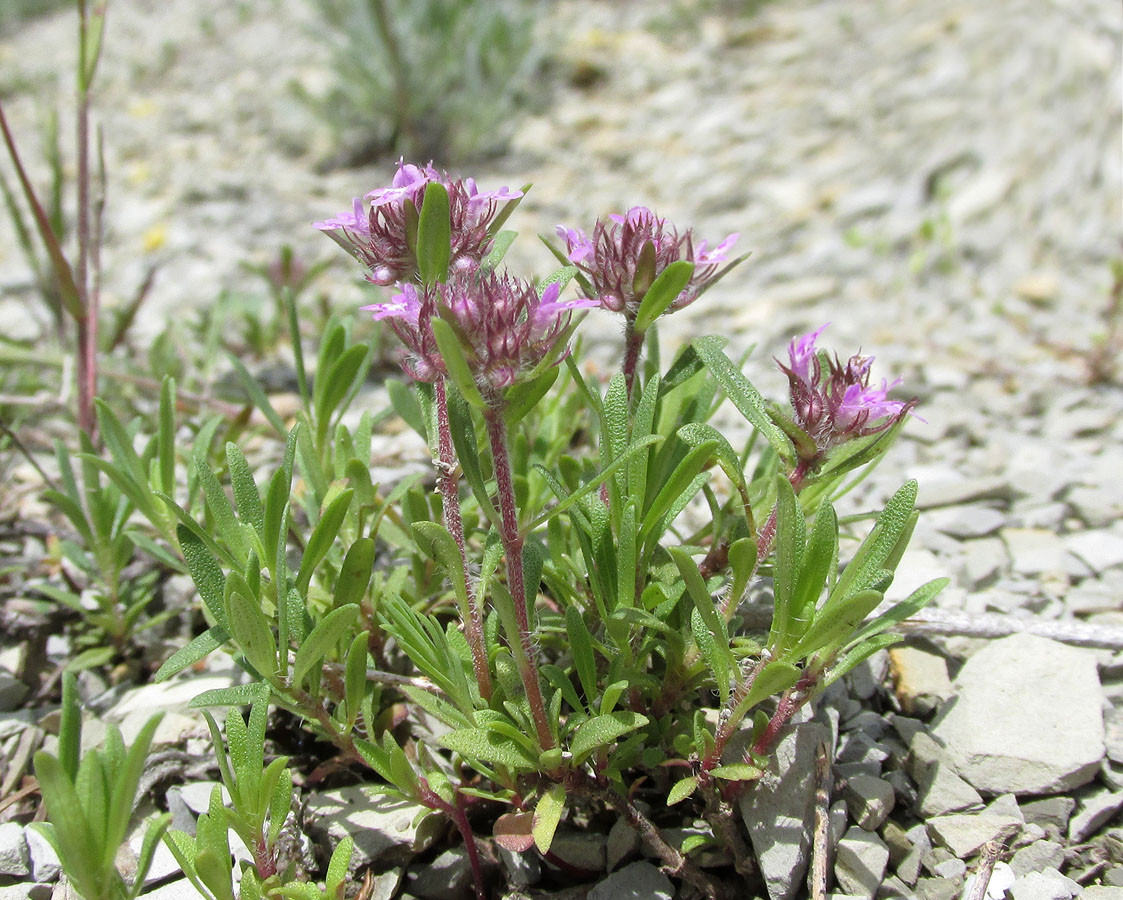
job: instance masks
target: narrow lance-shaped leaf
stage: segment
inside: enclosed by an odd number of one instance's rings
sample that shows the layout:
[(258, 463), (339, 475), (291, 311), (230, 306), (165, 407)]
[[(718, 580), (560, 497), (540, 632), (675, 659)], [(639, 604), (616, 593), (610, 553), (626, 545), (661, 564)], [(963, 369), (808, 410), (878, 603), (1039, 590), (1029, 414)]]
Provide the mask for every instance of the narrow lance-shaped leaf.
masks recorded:
[(431, 181), (426, 185), (418, 220), (417, 257), (418, 270), (425, 285), (430, 286), (443, 281), (447, 276), (451, 252), (451, 242), (450, 207), (447, 189), (439, 182)]

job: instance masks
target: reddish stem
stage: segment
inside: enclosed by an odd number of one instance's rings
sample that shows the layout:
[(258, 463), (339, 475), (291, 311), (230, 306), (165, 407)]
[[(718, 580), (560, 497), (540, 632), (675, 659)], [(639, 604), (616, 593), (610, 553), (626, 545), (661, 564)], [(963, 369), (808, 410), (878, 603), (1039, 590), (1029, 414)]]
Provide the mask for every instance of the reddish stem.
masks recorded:
[(462, 799), (459, 793), (455, 793), (453, 805), (448, 803), (429, 787), (426, 779), (420, 777), (419, 782), (420, 795), (418, 799), (422, 804), (449, 816), (463, 838), (473, 876), (476, 900), (486, 900), (486, 892), (482, 865), (480, 859), (476, 840), (462, 803)]
[(535, 652), (530, 628), (522, 557), (523, 541), (519, 526), (508, 446), (507, 429), (500, 400), (496, 400), (484, 413), (492, 452), (502, 526), (501, 533), (507, 567), (508, 583), (515, 611), (521, 648), (520, 673), (535, 724), (540, 746), (544, 751), (556, 746), (549, 725), (540, 686), (537, 666), (534, 660)]
[(471, 649), (475, 673), (481, 696), (486, 702), (491, 699), (492, 687), (485, 644), (481, 608), (476, 598), (467, 557), (459, 496), (458, 478), (456, 474), (456, 458), (453, 446), (448, 411), (446, 384), (442, 378), (435, 383), (435, 392), (438, 438), (438, 486), (442, 497), (445, 525), (457, 544), (462, 565), (467, 596), (467, 617), (463, 624), (467, 641)]
[(622, 369), (625, 379), (628, 399), (631, 399), (636, 370), (644, 341), (645, 332), (635, 332), (633, 319), (628, 319), (625, 328), (625, 351)]

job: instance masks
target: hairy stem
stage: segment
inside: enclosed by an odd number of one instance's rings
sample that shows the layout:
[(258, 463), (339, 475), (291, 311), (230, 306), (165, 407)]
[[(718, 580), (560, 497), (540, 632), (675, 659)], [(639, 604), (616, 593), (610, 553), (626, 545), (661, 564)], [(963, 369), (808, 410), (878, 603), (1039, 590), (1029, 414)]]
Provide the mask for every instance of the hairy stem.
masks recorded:
[(453, 804), (448, 803), (428, 786), (427, 779), (421, 778), (419, 784), (421, 795), (419, 799), (425, 806), (443, 813), (451, 819), (459, 832), (464, 842), (473, 876), (475, 893), (477, 900), (486, 900), (485, 882), (476, 840), (462, 803), (462, 799), (458, 791), (455, 795)]
[(459, 497), (458, 480), (448, 412), (447, 389), (443, 378), (435, 383), (435, 397), (438, 437), (438, 487), (442, 497), (445, 525), (455, 540), (459, 551), (467, 595), (467, 616), (463, 624), (465, 635), (472, 653), (475, 673), (481, 696), (487, 702), (493, 693), (484, 638), (482, 612), (476, 598), (468, 563)]
[(634, 321), (629, 318), (626, 323), (625, 330), (625, 344), (622, 371), (624, 375), (629, 401), (632, 395), (635, 373), (640, 357), (645, 336), (645, 332), (636, 332), (634, 328)]
[(541, 690), (530, 628), (522, 557), (523, 541), (519, 526), (508, 444), (507, 429), (501, 406), (492, 405), (484, 412), (492, 453), (502, 525), (502, 539), (506, 561), (509, 588), (515, 610), (521, 648), (520, 672), (535, 725), (540, 746), (545, 750), (553, 748), (555, 744), (549, 725)]

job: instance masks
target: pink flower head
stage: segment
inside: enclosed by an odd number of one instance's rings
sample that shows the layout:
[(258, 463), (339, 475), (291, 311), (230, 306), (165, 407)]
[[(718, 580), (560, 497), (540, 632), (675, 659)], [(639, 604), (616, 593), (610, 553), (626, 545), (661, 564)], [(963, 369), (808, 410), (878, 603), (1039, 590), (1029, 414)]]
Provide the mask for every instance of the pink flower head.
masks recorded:
[(591, 283), (593, 299), (604, 308), (622, 313), (630, 319), (634, 318), (650, 285), (671, 263), (682, 260), (694, 263), (695, 270), (688, 284), (666, 309), (672, 312), (688, 306), (716, 276), (718, 264), (726, 261), (728, 252), (739, 236), (733, 233), (711, 250), (704, 240), (695, 245), (691, 229), (681, 233), (646, 207), (631, 207), (625, 214), (614, 214), (597, 221), (591, 238), (580, 229), (557, 226), (557, 234), (566, 242), (568, 259), (585, 273)]
[(407, 375), (417, 381), (432, 382), (446, 372), (430, 326), (430, 320), (435, 311), (434, 301), (423, 290), (411, 283), (399, 285), (400, 291), (388, 301), (361, 307), (363, 311), (370, 311), (374, 320), (385, 320), (409, 352), (399, 361)]
[(789, 346), (789, 365), (779, 364), (788, 377), (795, 424), (810, 437), (820, 455), (835, 446), (858, 437), (879, 433), (889, 428), (910, 412), (916, 401), (889, 400), (888, 391), (901, 383), (899, 379), (890, 384), (883, 379), (880, 387), (869, 386), (870, 372), (874, 358), (856, 354), (844, 363), (820, 354), (815, 345), (825, 326), (793, 340)]
[(490, 249), (492, 242), (491, 225), (502, 207), (522, 196), (522, 192), (505, 188), (481, 193), (473, 179), (455, 179), (430, 165), (420, 166), (400, 161), (390, 186), (371, 191), (364, 197), (370, 208), (365, 209), (363, 200), (355, 199), (352, 211), (314, 224), (368, 268), (368, 280), (379, 286), (414, 280), (417, 274), (417, 262), (414, 250), (417, 212), (421, 209), (426, 186), (431, 182), (441, 183), (448, 190), (450, 207), (451, 245), (450, 269), (474, 270)]
[(438, 301), (447, 312), (462, 338), (466, 358), (478, 384), (486, 396), (509, 387), (544, 361), (555, 364), (563, 359), (568, 350), (565, 340), (571, 310), (596, 304), (588, 299), (559, 300), (560, 289), (557, 284), (548, 285), (541, 296), (531, 283), (506, 273), (453, 273), (446, 284), (437, 285)]

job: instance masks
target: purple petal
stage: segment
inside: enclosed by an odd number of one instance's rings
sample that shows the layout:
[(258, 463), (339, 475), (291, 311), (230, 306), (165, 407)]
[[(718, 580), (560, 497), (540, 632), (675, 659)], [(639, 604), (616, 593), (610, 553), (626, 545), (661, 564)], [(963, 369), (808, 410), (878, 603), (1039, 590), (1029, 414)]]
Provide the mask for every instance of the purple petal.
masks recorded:
[(813, 378), (813, 365), (816, 355), (815, 342), (823, 331), (830, 323), (826, 323), (815, 331), (794, 339), (789, 346), (790, 371), (801, 381), (810, 386)]
[(401, 293), (394, 295), (390, 301), (361, 307), (361, 311), (371, 311), (373, 320), (377, 321), (386, 318), (401, 318), (414, 326), (418, 325), (421, 307), (415, 288), (411, 285), (404, 285)]
[(336, 217), (313, 223), (313, 227), (328, 232), (340, 229), (348, 229), (366, 234), (369, 229), (369, 222), (363, 207), (363, 202), (361, 198), (354, 198), (352, 211), (340, 214)]
[(568, 228), (562, 225), (556, 225), (556, 234), (567, 242), (567, 256), (570, 261), (577, 263), (585, 262), (594, 252), (593, 244), (584, 231), (576, 228)]
[(717, 246), (711, 250), (707, 250), (707, 242), (703, 240), (698, 245), (694, 253), (694, 262), (700, 266), (713, 264), (725, 261), (728, 255), (728, 251), (739, 238), (739, 233), (733, 233), (728, 236)]

